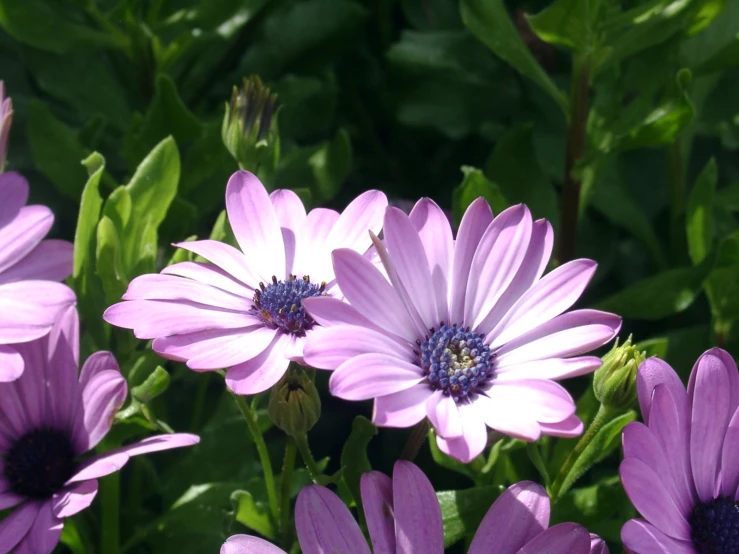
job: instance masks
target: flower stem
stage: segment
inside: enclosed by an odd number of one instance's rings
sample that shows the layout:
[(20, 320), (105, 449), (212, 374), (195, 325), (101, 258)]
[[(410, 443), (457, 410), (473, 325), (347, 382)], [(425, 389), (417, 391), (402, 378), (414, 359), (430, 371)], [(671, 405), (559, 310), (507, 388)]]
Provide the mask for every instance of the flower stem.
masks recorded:
[(296, 443), (292, 437), (287, 437), (280, 484), (280, 518), (278, 531), (284, 547), (289, 546), (290, 498), (291, 485), (297, 450)]
[(570, 115), (568, 132), (560, 228), (560, 239), (558, 251), (558, 261), (561, 265), (574, 257), (578, 223), (581, 188), (581, 178), (573, 174), (576, 165), (585, 155), (587, 122), (589, 106), (590, 57), (586, 54), (575, 56), (573, 63), (573, 68), (570, 101)]
[(256, 446), (264, 477), (270, 509), (275, 522), (279, 522), (279, 507), (273, 470), (264, 438), (262, 433), (259, 427), (255, 412), (249, 405), (244, 397), (239, 395), (233, 394), (236, 403), (245, 419), (248, 428)]
[(100, 495), (102, 508), (101, 513), (101, 552), (108, 554), (118, 554), (120, 550), (120, 474), (117, 472), (100, 480)]
[(297, 447), (313, 481), (318, 483), (318, 479), (322, 474), (310, 450), (306, 433), (300, 433), (293, 437)]
[(416, 457), (427, 437), (430, 426), (428, 420), (424, 419), (413, 427), (400, 456), (400, 459), (409, 461), (413, 461)]
[(554, 482), (551, 487), (550, 496), (552, 504), (556, 503), (561, 497), (570, 487), (579, 476), (570, 476), (572, 468), (580, 456), (603, 426), (613, 419), (618, 412), (601, 404), (593, 420), (584, 434), (569, 455), (562, 466)]

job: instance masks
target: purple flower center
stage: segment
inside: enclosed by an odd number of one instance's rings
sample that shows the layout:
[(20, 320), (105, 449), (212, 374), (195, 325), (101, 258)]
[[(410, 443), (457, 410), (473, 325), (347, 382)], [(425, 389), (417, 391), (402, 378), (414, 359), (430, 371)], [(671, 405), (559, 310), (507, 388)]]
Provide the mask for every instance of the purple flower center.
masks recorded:
[(14, 493), (34, 499), (47, 499), (60, 490), (74, 474), (76, 468), (74, 450), (68, 435), (62, 431), (51, 429), (39, 429), (28, 432), (18, 439), (10, 448), (5, 458), (4, 476), (8, 481)]
[(700, 554), (739, 554), (739, 503), (735, 502), (731, 498), (724, 497), (702, 503), (695, 507), (689, 519), (692, 539)]
[(290, 275), (286, 281), (278, 281), (274, 275), (271, 283), (265, 286), (261, 281), (258, 288), (255, 292), (253, 299), (252, 312), (260, 317), (268, 327), (281, 330), (299, 336), (305, 335), (305, 331), (311, 328), (315, 322), (306, 312), (302, 304), (302, 300), (323, 295), (326, 284), (322, 283), (318, 285), (310, 282), (309, 275), (299, 279), (294, 275)]
[(460, 327), (456, 324), (449, 326), (442, 322), (438, 330), (432, 329), (424, 342), (420, 343), (420, 364), (433, 390), (441, 390), (458, 402), (465, 399), (494, 377), (494, 368), (495, 354), (491, 352), (489, 346), (483, 343), (483, 335), (474, 333), (467, 328)]

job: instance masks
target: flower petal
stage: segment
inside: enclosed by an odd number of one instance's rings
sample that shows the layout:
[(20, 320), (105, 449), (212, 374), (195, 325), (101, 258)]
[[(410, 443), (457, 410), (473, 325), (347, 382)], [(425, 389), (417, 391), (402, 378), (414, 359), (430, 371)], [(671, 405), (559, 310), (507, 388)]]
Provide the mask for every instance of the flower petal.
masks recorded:
[(103, 351), (99, 351), (90, 355), (85, 362), (80, 372), (79, 379), (79, 386), (85, 388), (88, 384), (91, 378), (102, 371), (109, 370), (120, 371), (117, 361), (111, 352)]
[(285, 268), (286, 274), (292, 274), (298, 246), (299, 236), (306, 218), (306, 212), (302, 202), (296, 193), (290, 190), (284, 189), (279, 189), (272, 192), (269, 196), (271, 201), (280, 226), (285, 250), (286, 267)]
[(298, 496), (295, 511), (296, 529), (303, 554), (324, 554), (328, 553), (347, 554), (370, 554), (369, 548), (356, 522), (347, 508), (340, 499), (326, 488), (318, 485), (311, 485), (302, 489)]
[(4, 383), (14, 381), (23, 373), (24, 367), (24, 362), (23, 358), (13, 346), (0, 345), (0, 383)]
[(286, 554), (283, 550), (275, 546), (263, 539), (246, 535), (233, 535), (221, 546), (220, 554)]
[(426, 402), (426, 407), (429, 420), (433, 426), (437, 434), (445, 439), (451, 439), (463, 436), (462, 418), (457, 404), (453, 398), (444, 394), (442, 390), (437, 390), (430, 396)]
[(541, 427), (531, 414), (523, 407), (519, 406), (515, 411), (511, 411), (508, 404), (500, 404), (485, 394), (480, 394), (474, 401), (481, 418), (488, 427), (512, 437), (527, 441), (537, 441), (541, 434)]
[(339, 218), (339, 213), (333, 210), (322, 208), (314, 208), (307, 215), (300, 233), (299, 244), (294, 265), (294, 272), (298, 271), (303, 275), (310, 275), (314, 282), (325, 281), (329, 282), (334, 279), (334, 274), (331, 261), (331, 250), (327, 242), (329, 234)]
[(632, 503), (642, 516), (664, 533), (676, 539), (689, 540), (691, 535), (690, 526), (681, 513), (676, 501), (665, 486), (657, 473), (643, 462), (635, 458), (626, 458), (621, 463), (619, 471), (624, 488)]
[(518, 552), (518, 554), (540, 554), (545, 551), (548, 554), (568, 554), (579, 553), (586, 554), (590, 552), (590, 535), (586, 529), (582, 526), (574, 523), (560, 523), (549, 528), (539, 535), (534, 538), (522, 548)]
[(437, 444), (441, 451), (463, 463), (468, 463), (481, 454), (484, 450), (487, 444), (487, 431), (484, 420), (481, 414), (480, 405), (476, 402), (465, 404), (460, 404), (459, 410), (462, 417), (464, 434), (457, 438), (445, 439), (438, 435), (436, 437)]
[[(209, 285), (238, 296), (246, 298), (253, 298), (254, 293), (254, 289), (240, 281), (230, 274), (216, 265), (205, 262), (191, 262), (182, 262), (168, 266), (162, 269), (161, 273), (167, 275), (174, 275), (190, 279), (203, 284)], [(234, 249), (239, 256), (244, 256)]]
[(433, 392), (427, 384), (420, 383), (405, 390), (395, 393), (377, 397), (374, 403), (372, 421), (376, 426), (403, 428), (411, 427), (424, 419), (427, 414), (426, 401)]
[(93, 501), (98, 491), (98, 484), (96, 480), (87, 481), (67, 487), (63, 492), (55, 494), (52, 498), (52, 506), (53, 514), (58, 518), (63, 518), (70, 517), (89, 507)]
[(403, 345), (383, 334), (366, 328), (353, 325), (337, 325), (332, 327), (314, 329), (310, 334), (303, 351), (303, 355), (306, 363), (315, 368), (332, 370), (354, 356), (370, 353), (387, 354), (410, 362), (413, 358), (412, 350), (409, 345)]
[(441, 511), (433, 486), (423, 472), (411, 462), (399, 461), (394, 464), (393, 479), (393, 505), (395, 518), (396, 554), (412, 554), (420, 552), (427, 554), (444, 553), (443, 531)]
[(41, 241), (50, 229), (54, 221), (54, 215), (48, 207), (39, 205), (24, 206), (12, 221), (0, 229), (0, 273), (6, 271), (30, 253)]
[(396, 357), (385, 354), (362, 354), (346, 361), (333, 372), (329, 381), (331, 394), (346, 400), (366, 400), (406, 390), (419, 383), (424, 379), (420, 372), (420, 368)]
[(76, 298), (74, 292), (64, 284), (48, 281), (28, 281), (0, 284), (0, 344), (24, 342), (36, 339), (48, 334), (60, 313), (68, 307), (75, 304)]
[(83, 441), (85, 451), (93, 449), (108, 432), (112, 425), (115, 415), (122, 405), (126, 398), (128, 393), (126, 381), (118, 370), (105, 370), (94, 375), (82, 392), (82, 399), (84, 410), (84, 433), (87, 440)]
[(590, 554), (609, 554), (609, 550), (604, 540), (597, 535), (591, 533), (590, 536), (591, 543), (590, 548)]
[[(14, 171), (10, 171), (0, 174), (0, 227), (3, 227), (12, 221), (18, 214), (21, 208), (27, 203), (29, 194), (29, 186), (27, 180), (20, 174)], [(2, 121), (0, 121), (0, 127), (2, 127)]]
[(55, 239), (49, 239), (42, 241), (17, 263), (0, 274), (0, 282), (5, 283), (26, 280), (39, 280), (62, 281), (72, 274), (73, 264), (73, 244), (67, 241)]
[[(229, 245), (218, 241), (210, 240), (202, 240), (176, 243), (173, 245), (193, 253), (206, 259), (250, 289), (254, 290), (263, 279), (258, 271), (250, 265), (244, 253)], [(175, 266), (163, 269), (165, 273), (170, 272)]]
[(736, 462), (739, 460), (739, 410), (736, 410), (729, 424), (724, 440), (721, 462), (721, 489), (720, 494), (728, 497), (739, 493), (739, 463)]
[(468, 554), (515, 554), (530, 541), (548, 527), (550, 512), (550, 502), (545, 490), (538, 484), (528, 481), (522, 481), (511, 486), (498, 497), (486, 514), (473, 539)]
[(551, 436), (565, 438), (572, 438), (580, 436), (582, 434), (584, 427), (583, 423), (575, 414), (562, 421), (554, 423), (544, 423), (538, 422), (540, 428), (541, 434)]
[(396, 554), (395, 521), (393, 506), (393, 491), (392, 480), (384, 474), (378, 471), (372, 471), (362, 474), (360, 482), (361, 497), (367, 525), (371, 540), (374, 554)]
[(38, 516), (43, 503), (37, 502), (26, 502), (1, 521), (0, 522), (0, 552), (7, 553), (11, 551), (26, 535)]
[(516, 381), (507, 381), (495, 382), (484, 394), (489, 398), (501, 409), (506, 410), (513, 415), (525, 413), (538, 422), (551, 423), (562, 421), (572, 415), (575, 410), (574, 402), (568, 391), (556, 382), (546, 380), (523, 379)]
[(696, 554), (695, 545), (690, 541), (683, 541), (677, 540), (666, 535), (653, 525), (641, 519), (633, 519), (626, 522), (621, 531), (621, 538), (624, 545), (630, 552), (639, 553), (658, 553), (681, 554)]
[(599, 368), (603, 364), (600, 358), (593, 356), (586, 356), (565, 359), (559, 358), (552, 358), (527, 362), (501, 367), (496, 367), (496, 381), (516, 380), (524, 378), (556, 380), (589, 374)]
[(53, 514), (52, 509), (51, 502), (47, 501), (40, 504), (40, 507), (32, 526), (28, 531), (22, 542), (19, 543), (14, 552), (16, 554), (50, 554), (58, 544), (63, 527), (63, 521), (58, 518)]
[(637, 390), (641, 412), (645, 423), (649, 424), (652, 395), (655, 388), (660, 383), (665, 384), (670, 391), (675, 402), (681, 418), (689, 419), (689, 403), (685, 387), (676, 372), (665, 361), (652, 356), (640, 364), (637, 374)]
[(124, 300), (141, 300), (194, 301), (198, 303), (230, 310), (238, 310), (248, 312), (253, 304), (252, 299), (230, 293), (223, 290), (194, 280), (167, 274), (143, 274), (132, 280), (122, 298)]
[(281, 379), (288, 367), (289, 361), (283, 354), (290, 339), (288, 335), (279, 332), (274, 335), (271, 343), (258, 355), (246, 361), (231, 367), (226, 376), (226, 384), (235, 394), (248, 395), (263, 392), (271, 387)]
[(328, 235), (326, 241), (329, 251), (339, 248), (347, 248), (363, 254), (369, 247), (371, 243), (368, 230), (378, 235), (383, 223), (383, 218), (388, 202), (384, 193), (376, 190), (370, 190), (361, 194), (350, 203), (341, 214)]
[(336, 298), (323, 296), (304, 299), (303, 305), (307, 311), (316, 322), (325, 327), (344, 324), (354, 325), (371, 329), (387, 334), (387, 332), (362, 315), (353, 307), (348, 303)]

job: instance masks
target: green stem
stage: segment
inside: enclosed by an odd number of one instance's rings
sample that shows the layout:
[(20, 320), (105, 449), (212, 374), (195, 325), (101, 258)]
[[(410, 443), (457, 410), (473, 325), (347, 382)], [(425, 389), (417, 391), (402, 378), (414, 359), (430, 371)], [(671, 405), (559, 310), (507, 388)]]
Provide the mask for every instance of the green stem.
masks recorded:
[(296, 445), (313, 481), (316, 482), (322, 474), (311, 452), (309, 447), (306, 433), (302, 433), (294, 435), (294, 440)]
[(101, 518), (101, 552), (108, 554), (119, 554), (120, 550), (120, 473), (115, 473), (100, 480)]
[(297, 448), (296, 443), (292, 437), (287, 437), (280, 484), (280, 512), (279, 533), (285, 547), (289, 546), (290, 500), (290, 494), (292, 478), (296, 458)]
[(590, 59), (587, 54), (575, 56), (573, 63), (573, 68), (570, 101), (570, 112), (568, 132), (560, 227), (560, 240), (558, 250), (558, 262), (562, 264), (574, 258), (579, 214), (579, 207), (581, 191), (581, 180), (579, 176), (575, 176), (573, 172), (577, 164), (585, 155), (587, 123), (589, 107)]
[(570, 477), (570, 471), (579, 457), (604, 425), (611, 421), (617, 412), (611, 408), (608, 408), (601, 404), (593, 420), (585, 433), (571, 452), (560, 470), (551, 488), (550, 495), (552, 504), (556, 503), (559, 499), (569, 488), (579, 476)]
[(424, 419), (413, 427), (400, 456), (400, 459), (409, 461), (413, 461), (416, 457), (421, 447), (426, 440), (430, 426), (428, 420)]
[(274, 475), (266, 444), (262, 433), (259, 427), (256, 415), (243, 396), (233, 394), (235, 401), (245, 419), (248, 428), (256, 446), (264, 477), (270, 509), (275, 522), (279, 522), (279, 508)]

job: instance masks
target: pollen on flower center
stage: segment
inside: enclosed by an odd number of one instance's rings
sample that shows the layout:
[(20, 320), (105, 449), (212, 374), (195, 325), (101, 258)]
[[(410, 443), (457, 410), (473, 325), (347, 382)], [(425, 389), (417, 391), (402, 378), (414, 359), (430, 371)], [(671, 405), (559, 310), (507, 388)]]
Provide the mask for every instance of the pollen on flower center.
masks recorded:
[(702, 554), (739, 554), (739, 504), (732, 499), (724, 497), (702, 503), (695, 507), (689, 519), (691, 530), (691, 536), (698, 552)]
[(432, 329), (424, 342), (419, 341), (421, 365), (432, 388), (443, 391), (457, 401), (463, 400), (494, 377), (495, 354), (491, 352), (489, 347), (483, 343), (483, 336), (455, 324), (450, 326), (442, 323), (438, 330)]
[(310, 282), (310, 277), (306, 275), (300, 280), (294, 275), (290, 275), (287, 280), (279, 281), (273, 275), (271, 284), (260, 283), (253, 297), (252, 312), (259, 316), (268, 327), (281, 330), (296, 335), (301, 336), (316, 323), (306, 312), (302, 304), (302, 300), (323, 295), (327, 283), (316, 284)]
[(37, 499), (46, 499), (51, 497), (62, 488), (75, 471), (74, 449), (67, 434), (56, 429), (36, 429), (25, 434), (12, 445), (5, 458), (4, 475), (14, 493), (27, 497)]

